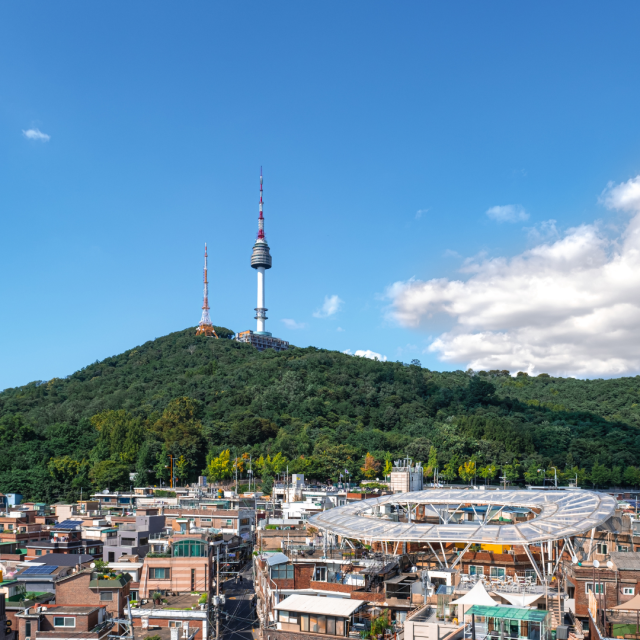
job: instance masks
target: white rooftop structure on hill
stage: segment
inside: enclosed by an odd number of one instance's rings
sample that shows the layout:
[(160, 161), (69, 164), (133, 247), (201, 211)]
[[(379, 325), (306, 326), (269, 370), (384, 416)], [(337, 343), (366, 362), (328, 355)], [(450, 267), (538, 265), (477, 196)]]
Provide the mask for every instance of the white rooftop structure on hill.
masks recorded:
[[(493, 491), (453, 490), (424, 490), (377, 497), (339, 507), (313, 515), (309, 520), (309, 524), (322, 530), (348, 538), (366, 541), (390, 541), (428, 543), (439, 542), (523, 545), (569, 538), (586, 532), (600, 525), (615, 513), (616, 500), (607, 494), (580, 490), (566, 491), (499, 490)], [(499, 517), (511, 510), (517, 510), (519, 516), (514, 523), (495, 522)], [(453, 523), (453, 517), (463, 509), (479, 517)], [(392, 505), (398, 517), (384, 515), (383, 505)]]

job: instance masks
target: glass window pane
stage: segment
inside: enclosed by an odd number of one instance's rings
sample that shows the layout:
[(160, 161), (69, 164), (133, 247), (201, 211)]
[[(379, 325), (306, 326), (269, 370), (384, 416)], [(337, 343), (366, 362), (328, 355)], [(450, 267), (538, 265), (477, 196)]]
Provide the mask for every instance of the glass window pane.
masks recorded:
[(335, 635), (336, 629), (336, 622), (335, 618), (331, 617), (327, 617), (327, 629), (326, 633), (328, 634)]
[(339, 618), (337, 619), (336, 620), (336, 635), (340, 636), (344, 636), (345, 634), (344, 623), (344, 619), (340, 618)]
[(307, 631), (308, 633), (310, 626), (310, 616), (307, 614), (302, 614), (301, 617), (301, 630), (303, 631)]
[(317, 618), (318, 629), (318, 633), (322, 633), (325, 634), (326, 632), (326, 616), (322, 615), (318, 615)]

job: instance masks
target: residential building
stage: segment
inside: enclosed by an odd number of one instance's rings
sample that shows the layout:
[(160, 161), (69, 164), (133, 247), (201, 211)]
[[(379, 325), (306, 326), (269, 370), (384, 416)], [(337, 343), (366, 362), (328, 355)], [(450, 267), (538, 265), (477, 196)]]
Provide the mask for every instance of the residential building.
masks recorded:
[(118, 510), (121, 512), (132, 511), (135, 507), (138, 494), (131, 492), (124, 492), (104, 490), (91, 495), (91, 501), (99, 503), (100, 511), (109, 511)]
[(40, 565), (30, 565), (24, 568), (13, 576), (13, 579), (17, 581), (21, 587), (21, 593), (26, 594), (40, 594), (47, 593), (56, 594), (56, 586), (60, 579), (72, 574), (76, 570), (76, 566), (62, 565), (63, 566), (38, 564)]
[(255, 511), (249, 508), (227, 509), (221, 509), (216, 506), (211, 508), (189, 509), (164, 509), (167, 526), (176, 532), (187, 533), (193, 529), (201, 529), (216, 530), (216, 532), (235, 534), (246, 540), (251, 539), (255, 518)]
[(57, 604), (40, 607), (29, 607), (15, 616), (18, 622), (18, 631), (20, 639), (27, 640), (106, 640), (113, 625), (108, 619), (105, 606), (61, 605)]
[(175, 596), (167, 596), (158, 601), (150, 601), (132, 608), (132, 614), (134, 630), (134, 636), (136, 640), (153, 635), (159, 635), (163, 638), (167, 638), (167, 631), (178, 629), (179, 637), (187, 638), (194, 634), (194, 640), (207, 640), (208, 634), (208, 613), (204, 604), (199, 604), (199, 596), (189, 594)]
[(60, 554), (87, 554), (97, 558), (101, 558), (103, 544), (101, 540), (87, 539), (82, 538), (82, 528), (83, 522), (79, 520), (67, 520), (56, 524), (50, 531), (46, 540), (32, 541), (25, 545), (27, 552), (27, 559), (36, 559), (49, 553)]
[(150, 536), (164, 532), (165, 516), (161, 515), (135, 515), (135, 522), (127, 522), (118, 527), (115, 536), (111, 535), (106, 538), (103, 550), (103, 560), (111, 563), (116, 561), (124, 555), (133, 555), (143, 558), (150, 550), (149, 542)]
[(347, 599), (324, 598), (300, 594), (291, 594), (274, 607), (274, 622), (267, 627), (267, 633), (275, 640), (287, 640), (298, 639), (306, 637), (310, 640), (316, 638), (318, 634), (339, 637), (349, 637), (350, 632), (363, 618), (364, 611), (367, 606), (366, 602)]
[(393, 493), (401, 493), (413, 491), (419, 491), (423, 489), (423, 469), (419, 463), (413, 465), (411, 459), (395, 461), (390, 477), (390, 488)]
[(144, 559), (144, 564), (140, 578), (139, 595), (140, 599), (148, 599), (152, 593), (157, 592), (164, 594), (182, 594), (197, 591), (210, 591), (213, 579), (213, 547), (209, 544), (210, 537), (206, 534), (186, 534), (174, 533), (166, 542), (163, 553), (149, 553)]
[(16, 510), (0, 515), (0, 526), (3, 528), (0, 531), (0, 542), (18, 542), (22, 548), (31, 542), (36, 542), (48, 538), (47, 532), (42, 532), (42, 525), (35, 522), (36, 515), (36, 511)]

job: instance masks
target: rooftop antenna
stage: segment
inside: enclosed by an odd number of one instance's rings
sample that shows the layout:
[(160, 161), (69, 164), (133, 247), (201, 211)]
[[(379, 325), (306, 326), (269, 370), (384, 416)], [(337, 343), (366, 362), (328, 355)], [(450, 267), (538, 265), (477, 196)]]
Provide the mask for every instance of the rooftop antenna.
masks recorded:
[(204, 261), (204, 290), (202, 312), (201, 320), (196, 331), (196, 335), (205, 335), (205, 336), (218, 338), (218, 336), (214, 329), (209, 315), (208, 292), (207, 256), (208, 257), (206, 242), (205, 244)]

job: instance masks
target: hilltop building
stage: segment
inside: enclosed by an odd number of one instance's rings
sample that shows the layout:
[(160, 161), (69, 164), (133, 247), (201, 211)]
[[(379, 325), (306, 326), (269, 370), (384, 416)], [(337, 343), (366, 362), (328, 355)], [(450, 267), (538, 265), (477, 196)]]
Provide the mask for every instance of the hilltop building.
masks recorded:
[(265, 323), (267, 319), (266, 313), (268, 309), (265, 306), (265, 272), (272, 267), (272, 259), (264, 231), (263, 204), (263, 179), (261, 170), (260, 181), (259, 226), (257, 238), (253, 248), (251, 259), (251, 267), (257, 270), (257, 305), (256, 312), (257, 328), (255, 332), (249, 330), (241, 332), (236, 336), (236, 340), (250, 344), (259, 350), (270, 348), (279, 351), (288, 349), (289, 343), (283, 340), (273, 337), (271, 333), (265, 330)]

